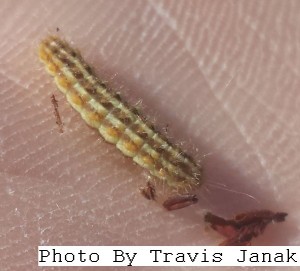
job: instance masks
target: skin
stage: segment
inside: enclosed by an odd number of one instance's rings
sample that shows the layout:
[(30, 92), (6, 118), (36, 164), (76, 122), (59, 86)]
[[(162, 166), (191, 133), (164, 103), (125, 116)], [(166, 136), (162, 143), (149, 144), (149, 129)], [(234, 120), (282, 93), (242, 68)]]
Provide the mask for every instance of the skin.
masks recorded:
[[(38, 245), (217, 245), (223, 238), (205, 227), (203, 216), (206, 211), (229, 218), (249, 210), (268, 209), (290, 213), (286, 222), (268, 226), (264, 234), (254, 241), (253, 245), (298, 245), (300, 238), (299, 226), (300, 220), (299, 206), (300, 122), (299, 106), (300, 98), (299, 18), (300, 3), (296, 1), (129, 1), (64, 1), (63, 5), (58, 1), (9, 1), (0, 2), (1, 37), (0, 164), (1, 173), (0, 192), (0, 270), (37, 270), (36, 254)], [(153, 118), (162, 130), (168, 126), (168, 136), (176, 142), (183, 143), (184, 148), (199, 161), (203, 160), (205, 183), (199, 193), (199, 202), (192, 206), (169, 213), (155, 202), (146, 200), (140, 195), (139, 187), (147, 181), (146, 173), (99, 137), (97, 132), (87, 127), (76, 112), (71, 109), (38, 59), (36, 48), (40, 40), (50, 34), (56, 34), (68, 40), (80, 49), (88, 63), (95, 67), (98, 74), (132, 103), (142, 100), (142, 111)], [(56, 97), (64, 126), (64, 134), (59, 133), (51, 102), (52, 93)], [(250, 270), (280, 270), (257, 267)], [(151, 270), (137, 267), (130, 270)], [(63, 266), (55, 270), (68, 270)], [(213, 267), (204, 270), (219, 270)], [(104, 270), (119, 270), (117, 267)], [(220, 270), (234, 270), (229, 267)]]

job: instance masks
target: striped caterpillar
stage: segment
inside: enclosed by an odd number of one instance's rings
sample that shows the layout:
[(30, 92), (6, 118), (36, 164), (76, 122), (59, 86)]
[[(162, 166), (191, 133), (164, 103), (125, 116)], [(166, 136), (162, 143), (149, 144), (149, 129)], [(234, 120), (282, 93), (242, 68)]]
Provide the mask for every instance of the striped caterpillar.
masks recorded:
[[(101, 135), (106, 141), (115, 145), (124, 155), (132, 158), (135, 163), (146, 169), (159, 180), (176, 192), (176, 195), (172, 195), (163, 202), (163, 206), (169, 210), (179, 209), (188, 206), (197, 202), (197, 196), (186, 192), (200, 187), (202, 183), (201, 176), (202, 178), (201, 168), (191, 157), (186, 154), (177, 146), (171, 144), (167, 138), (161, 134), (133, 107), (129, 105), (117, 94), (108, 89), (104, 83), (95, 75), (93, 70), (83, 59), (80, 53), (72, 48), (68, 43), (55, 36), (49, 36), (39, 44), (39, 58), (46, 66), (48, 73), (54, 76), (55, 82), (59, 89), (65, 94), (68, 101), (74, 109), (80, 113), (82, 117), (88, 125), (98, 130)], [(146, 187), (142, 189), (143, 195), (149, 199), (155, 199), (155, 188), (148, 183)]]

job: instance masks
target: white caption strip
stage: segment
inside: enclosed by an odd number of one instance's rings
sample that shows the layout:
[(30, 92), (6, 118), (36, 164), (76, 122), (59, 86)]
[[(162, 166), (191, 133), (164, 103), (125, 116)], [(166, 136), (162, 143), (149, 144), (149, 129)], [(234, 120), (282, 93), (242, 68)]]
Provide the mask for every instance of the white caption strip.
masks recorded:
[(300, 246), (206, 246), (208, 247), (200, 246), (39, 246), (38, 255), (38, 262), (39, 266), (300, 266)]

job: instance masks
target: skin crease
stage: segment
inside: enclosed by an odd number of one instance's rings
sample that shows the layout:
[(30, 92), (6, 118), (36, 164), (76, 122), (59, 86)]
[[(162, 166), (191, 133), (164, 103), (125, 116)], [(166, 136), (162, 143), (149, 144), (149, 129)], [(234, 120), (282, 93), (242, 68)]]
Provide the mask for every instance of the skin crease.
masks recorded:
[[(264, 234), (254, 241), (253, 245), (298, 245), (300, 238), (299, 226), (300, 218), (299, 207), (300, 121), (299, 113), (300, 33), (300, 1), (78, 1), (31, 1), (6, 1), (0, 3), (1, 20), (0, 127), (0, 248), (0, 270), (38, 270), (36, 255), (38, 245), (215, 245), (223, 240), (221, 236), (205, 227), (202, 216), (207, 211), (226, 217), (250, 210), (268, 209), (290, 213), (285, 223), (269, 226)], [(104, 142), (97, 132), (86, 126), (79, 116), (68, 104), (38, 59), (36, 49), (40, 40), (50, 34), (56, 34), (72, 43), (101, 76), (133, 103), (142, 100), (142, 111), (153, 118), (161, 129), (168, 126), (168, 136), (180, 143), (199, 161), (208, 153), (203, 162), (205, 183), (201, 189), (199, 203), (183, 210), (167, 212), (159, 205), (143, 198), (139, 192), (139, 186), (146, 183), (148, 174), (118, 152), (115, 147)], [(56, 95), (65, 132), (61, 135), (56, 125), (50, 96)], [(269, 268), (242, 268), (242, 270), (280, 270), (275, 267)], [(204, 270), (236, 270), (230, 267), (223, 268), (210, 267)], [(158, 270), (186, 270), (184, 267), (173, 268), (165, 267)], [(153, 270), (149, 268), (134, 267), (129, 270)], [(105, 268), (105, 270), (121, 270), (118, 268)], [(68, 270), (64, 266), (54, 270)]]

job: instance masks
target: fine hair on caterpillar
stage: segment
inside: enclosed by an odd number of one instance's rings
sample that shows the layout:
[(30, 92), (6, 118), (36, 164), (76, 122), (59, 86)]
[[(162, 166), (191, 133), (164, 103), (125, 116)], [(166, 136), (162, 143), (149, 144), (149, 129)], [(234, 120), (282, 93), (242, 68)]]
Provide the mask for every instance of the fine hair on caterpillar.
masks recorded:
[(197, 194), (199, 197), (199, 199), (211, 204), (214, 199), (213, 200), (211, 196), (212, 194), (212, 190), (218, 190), (223, 191), (248, 198), (261, 205), (261, 201), (259, 200), (254, 196), (248, 193), (243, 192), (232, 188), (232, 185), (230, 186), (224, 182), (218, 182), (214, 181), (208, 177), (205, 173), (205, 169), (207, 168), (205, 165), (206, 159), (216, 154), (216, 151), (212, 151), (205, 154), (201, 156), (200, 160), (197, 160), (197, 163), (202, 164), (204, 169), (204, 173), (203, 178), (204, 179), (203, 184)]
[[(259, 204), (261, 203), (257, 198), (253, 196), (248, 193), (243, 192), (227, 187), (229, 186), (223, 183), (215, 182), (206, 179), (202, 187), (206, 192), (206, 193), (210, 193), (211, 192), (211, 188), (216, 189), (217, 189), (231, 193), (241, 195), (251, 199), (252, 200)], [(203, 193), (205, 192), (203, 191), (202, 191)]]

